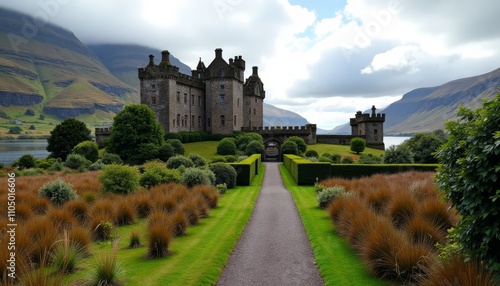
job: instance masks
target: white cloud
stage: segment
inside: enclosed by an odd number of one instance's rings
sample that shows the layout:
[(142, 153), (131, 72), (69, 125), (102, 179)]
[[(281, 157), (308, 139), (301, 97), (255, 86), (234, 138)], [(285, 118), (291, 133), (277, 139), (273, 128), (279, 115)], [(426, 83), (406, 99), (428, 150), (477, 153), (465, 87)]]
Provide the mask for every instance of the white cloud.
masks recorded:
[(373, 58), (372, 62), (368, 66), (361, 70), (361, 74), (371, 74), (378, 71), (386, 71), (391, 70), (400, 71), (404, 70), (409, 74), (415, 73), (419, 71), (419, 67), (420, 59), (422, 56), (420, 51), (417, 46), (409, 45), (404, 46), (399, 46), (389, 50), (383, 53), (376, 54)]

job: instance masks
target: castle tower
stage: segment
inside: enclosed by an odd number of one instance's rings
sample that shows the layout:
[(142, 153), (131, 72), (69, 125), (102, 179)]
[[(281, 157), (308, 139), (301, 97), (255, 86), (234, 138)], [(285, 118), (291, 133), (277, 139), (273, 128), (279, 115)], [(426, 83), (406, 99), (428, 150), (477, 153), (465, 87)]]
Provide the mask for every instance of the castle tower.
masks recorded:
[(244, 112), (244, 121), (245, 127), (263, 127), (263, 103), (265, 95), (264, 85), (260, 78), (258, 74), (258, 67), (254, 66), (252, 69), (252, 74), (246, 81), (244, 85), (244, 104), (245, 104), (243, 112)]
[(373, 105), (371, 109), (372, 110), (371, 114), (364, 114), (360, 111), (356, 112), (355, 118), (350, 118), (351, 131), (351, 135), (360, 137), (365, 138), (367, 146), (373, 148), (381, 149), (385, 149), (383, 138), (383, 124), (385, 121), (385, 114), (376, 113), (376, 109)]

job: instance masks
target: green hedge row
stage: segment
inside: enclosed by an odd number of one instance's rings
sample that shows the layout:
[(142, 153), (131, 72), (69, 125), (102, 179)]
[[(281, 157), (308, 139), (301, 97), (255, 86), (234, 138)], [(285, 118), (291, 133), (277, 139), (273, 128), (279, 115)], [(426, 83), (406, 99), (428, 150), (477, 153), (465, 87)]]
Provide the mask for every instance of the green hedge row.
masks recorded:
[(248, 186), (252, 180), (254, 176), (258, 174), (259, 167), (261, 163), (261, 154), (253, 154), (244, 160), (236, 163), (226, 163), (232, 166), (236, 170), (237, 174), (237, 185), (240, 186), (244, 186), (244, 185)]
[(208, 141), (219, 141), (226, 137), (234, 137), (234, 135), (233, 135), (210, 133), (202, 131), (196, 131), (192, 132), (182, 131), (183, 132), (173, 133), (171, 132), (164, 135), (165, 140), (170, 139), (177, 139), (181, 141), (183, 143), (188, 143)]
[(332, 177), (342, 177), (348, 179), (374, 175), (375, 174), (390, 174), (411, 171), (424, 171), (432, 172), (436, 171), (438, 164), (333, 164), (322, 162), (311, 162), (308, 160), (299, 156), (285, 154), (287, 155), (283, 155), (283, 162), (286, 168), (287, 168), (298, 185), (313, 185), (317, 180), (320, 181)]

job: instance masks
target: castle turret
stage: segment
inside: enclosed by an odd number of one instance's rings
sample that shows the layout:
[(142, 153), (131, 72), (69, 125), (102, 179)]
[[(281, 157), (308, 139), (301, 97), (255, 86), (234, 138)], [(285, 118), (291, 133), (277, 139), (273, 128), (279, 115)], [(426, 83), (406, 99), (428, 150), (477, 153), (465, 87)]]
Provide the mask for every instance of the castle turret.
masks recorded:
[(161, 66), (159, 67), (171, 66), (171, 63), (169, 61), (169, 55), (170, 55), (169, 51), (165, 50), (161, 52), (162, 56), (162, 59), (159, 65)]
[(148, 67), (153, 67), (155, 66), (154, 61), (154, 55), (150, 54), (149, 57), (149, 62)]
[(351, 118), (350, 121), (352, 136), (357, 136), (365, 138), (368, 147), (376, 148), (383, 150), (385, 147), (383, 141), (383, 124), (385, 121), (385, 114), (376, 114), (376, 107), (373, 105), (371, 109), (371, 114), (365, 113), (364, 115), (360, 110), (355, 114), (355, 118)]

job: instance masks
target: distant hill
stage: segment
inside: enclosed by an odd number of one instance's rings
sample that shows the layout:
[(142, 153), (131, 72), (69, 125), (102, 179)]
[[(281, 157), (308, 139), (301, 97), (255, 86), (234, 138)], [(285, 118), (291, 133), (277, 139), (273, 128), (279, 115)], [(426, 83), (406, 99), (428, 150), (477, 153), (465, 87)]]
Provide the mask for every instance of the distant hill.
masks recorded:
[(270, 104), (264, 103), (263, 109), (264, 117), (264, 126), (303, 126), (310, 123), (305, 118), (294, 112), (279, 108), (274, 106)]
[[(140, 82), (138, 78), (138, 68), (143, 68), (148, 64), (149, 60), (148, 56), (153, 53), (157, 64), (161, 59), (161, 50), (137, 45), (111, 44), (105, 44), (101, 45), (87, 45), (97, 56), (101, 61), (111, 72), (114, 76), (138, 90), (140, 87)], [(175, 66), (179, 67), (180, 72), (191, 76), (191, 68), (182, 62), (171, 54), (169, 60)]]
[[(377, 113), (386, 113), (386, 121), (384, 125), (384, 134), (389, 135), (403, 135), (412, 134), (420, 132), (431, 132), (437, 129), (444, 129), (445, 120), (455, 120), (458, 109), (458, 106), (464, 106), (468, 108), (475, 109), (481, 105), (483, 99), (492, 99), (497, 92), (500, 85), (500, 68), (482, 75), (455, 80), (439, 86), (420, 88), (411, 91), (403, 95), (401, 99), (391, 104)], [(350, 128), (349, 123), (347, 123), (336, 127), (328, 133), (334, 134), (350, 134)]]
[(115, 77), (100, 61), (94, 52), (87, 47), (71, 32), (60, 27), (48, 24), (42, 27), (38, 27), (36, 34), (27, 38), (22, 36), (24, 22), (22, 20), (26, 15), (0, 8), (0, 38), (9, 40), (0, 41), (0, 107), (8, 116), (14, 109), (5, 107), (17, 106), (28, 107), (40, 113), (56, 116), (61, 119), (83, 115), (92, 115), (99, 111), (99, 120), (111, 119), (125, 104), (137, 101), (138, 90)]

